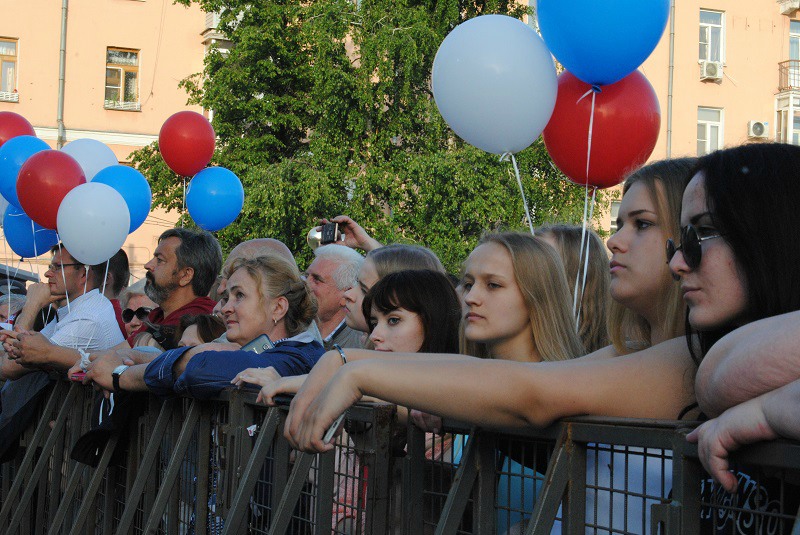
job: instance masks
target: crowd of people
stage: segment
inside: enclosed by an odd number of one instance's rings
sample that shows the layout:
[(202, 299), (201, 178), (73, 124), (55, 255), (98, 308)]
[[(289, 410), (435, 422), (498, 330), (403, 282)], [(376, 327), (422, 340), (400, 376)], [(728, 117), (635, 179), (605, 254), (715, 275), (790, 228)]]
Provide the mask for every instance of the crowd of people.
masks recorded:
[[(396, 403), (400, 420), (439, 433), (442, 416), (486, 427), (546, 426), (563, 417), (583, 415), (706, 421), (686, 437), (697, 443), (702, 463), (726, 491), (735, 492), (739, 475), (729, 470), (729, 453), (745, 444), (779, 437), (800, 438), (800, 281), (793, 271), (800, 261), (795, 239), (800, 233), (800, 148), (782, 144), (753, 144), (714, 152), (703, 157), (658, 161), (636, 171), (626, 179), (615, 232), (604, 247), (598, 235), (579, 226), (551, 225), (531, 233), (501, 232), (486, 234), (465, 260), (458, 277), (448, 275), (433, 251), (418, 245), (379, 243), (347, 215), (334, 218), (345, 240), (316, 248), (313, 262), (301, 273), (291, 251), (280, 241), (265, 237), (238, 244), (225, 259), (215, 238), (207, 232), (176, 228), (162, 233), (142, 286), (124, 289), (130, 274), (123, 250), (106, 264), (88, 267), (75, 260), (61, 244), (54, 247), (44, 283), (31, 284), (20, 309), (0, 299), (0, 307), (14, 327), (0, 332), (3, 342), (0, 429), (25, 426), (24, 414), (51, 381), (53, 370), (95, 386), (107, 397), (149, 391), (163, 398), (180, 394), (207, 399), (230, 387), (259, 389), (258, 400), (271, 405), (278, 394), (295, 394), (283, 433), (295, 449), (321, 453), (335, 447), (322, 439), (340, 415), (355, 402), (371, 398)], [(3, 432), (1, 455), (17, 435)]]

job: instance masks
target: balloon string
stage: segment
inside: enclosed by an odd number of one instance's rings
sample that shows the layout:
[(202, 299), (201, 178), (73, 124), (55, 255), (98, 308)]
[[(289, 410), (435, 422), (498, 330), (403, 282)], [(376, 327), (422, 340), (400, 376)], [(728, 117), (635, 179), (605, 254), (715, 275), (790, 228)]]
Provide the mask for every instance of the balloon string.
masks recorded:
[(501, 162), (510, 158), (515, 174), (516, 179), (523, 202), (526, 217), (528, 221), (529, 228), (532, 235), (536, 235), (534, 229), (532, 222), (532, 215), (530, 211), (525, 193), (523, 188), (517, 163), (514, 154), (506, 151), (500, 158)]
[[(6, 279), (7, 287), (9, 296), (11, 293), (11, 280), (9, 267), (7, 262), (5, 263)], [(8, 252), (7, 254), (8, 246), (7, 241), (3, 230), (3, 240), (4, 254), (4, 258), (8, 259)], [(10, 318), (11, 314), (11, 300), (9, 297), (8, 306), (7, 318)]]
[[(576, 325), (579, 333), (579, 329), (582, 307), (582, 301), (585, 294), (587, 275), (588, 277), (588, 266), (591, 240), (590, 240), (587, 231), (586, 236), (586, 240), (585, 257), (583, 267), (583, 277), (580, 294), (581, 298), (578, 306), (576, 318)], [(596, 201), (596, 188), (593, 188), (592, 197), (589, 215), (589, 220), (592, 219)]]
[(60, 270), (62, 277), (63, 285), (64, 283), (65, 297), (67, 302), (67, 306), (68, 314), (71, 313), (70, 299), (67, 287), (66, 281), (63, 264), (63, 250), (62, 250), (60, 237), (57, 233), (58, 243), (58, 247), (61, 259), (60, 266)]
[(184, 176), (183, 179), (183, 200), (182, 212), (185, 213), (186, 211), (186, 180)]
[(39, 255), (36, 244), (36, 238), (35, 234), (36, 232), (35, 226), (33, 220), (31, 220), (31, 226), (33, 243), (34, 253), (34, 258), (37, 258)]
[[(588, 185), (585, 189), (584, 207), (582, 219), (582, 227), (581, 240), (578, 266), (580, 267), (583, 263), (584, 251), (584, 246), (586, 241), (587, 229), (588, 201)], [(577, 318), (578, 314), (579, 292), (580, 268), (576, 274), (575, 285), (573, 293), (573, 316)], [(577, 328), (577, 322), (576, 324), (576, 330)]]
[(110, 257), (106, 262), (105, 273), (101, 292), (104, 296), (105, 292), (107, 283), (108, 270), (109, 272)]

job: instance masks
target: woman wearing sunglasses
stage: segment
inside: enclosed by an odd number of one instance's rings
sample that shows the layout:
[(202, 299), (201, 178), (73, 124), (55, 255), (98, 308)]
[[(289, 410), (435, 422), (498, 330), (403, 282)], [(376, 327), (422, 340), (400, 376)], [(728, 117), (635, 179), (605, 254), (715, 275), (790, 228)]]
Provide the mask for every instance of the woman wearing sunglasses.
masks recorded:
[[(729, 492), (742, 485), (743, 501), (752, 487), (749, 476), (741, 472), (727, 473), (727, 447), (735, 450), (737, 432), (758, 422), (748, 422), (748, 418), (758, 418), (758, 411), (747, 411), (759, 405), (769, 408), (770, 390), (788, 385), (800, 377), (795, 350), (787, 344), (793, 337), (797, 345), (797, 319), (793, 312), (800, 310), (800, 281), (796, 274), (800, 259), (800, 249), (797, 244), (800, 236), (800, 188), (797, 181), (800, 176), (800, 147), (781, 144), (758, 144), (720, 151), (702, 158), (683, 196), (680, 243), (668, 242), (667, 249), (672, 271), (680, 280), (681, 290), (688, 307), (688, 321), (698, 343), (691, 346), (698, 360), (713, 352), (697, 380), (699, 398), (712, 415), (751, 398), (765, 396), (762, 401), (731, 408), (721, 419), (721, 424), (711, 421), (691, 436), (692, 441), (700, 439), (701, 459)], [(774, 508), (770, 500), (782, 495), (797, 497), (797, 489), (788, 490), (767, 478), (758, 489), (760, 499)], [(764, 349), (743, 354), (732, 341), (746, 346), (757, 340)], [(770, 424), (779, 430), (782, 422), (770, 422), (767, 410), (767, 424), (761, 425), (761, 439), (775, 437), (762, 431)], [(720, 522), (746, 523), (752, 519), (729, 516)], [(774, 328), (781, 325), (788, 329), (789, 337)]]
[(126, 337), (128, 337), (134, 332), (139, 329), (142, 323), (148, 316), (151, 310), (157, 306), (153, 301), (142, 292), (127, 291), (124, 297), (122, 316), (126, 331)]

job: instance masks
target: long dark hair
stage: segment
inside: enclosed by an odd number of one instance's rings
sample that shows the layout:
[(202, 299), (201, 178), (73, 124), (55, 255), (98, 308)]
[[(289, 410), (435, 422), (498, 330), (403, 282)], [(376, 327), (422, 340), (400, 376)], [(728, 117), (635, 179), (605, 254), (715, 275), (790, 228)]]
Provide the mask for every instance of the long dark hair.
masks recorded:
[(457, 353), (459, 346), (459, 326), (461, 315), (461, 306), (453, 285), (445, 274), (429, 270), (405, 270), (386, 275), (368, 291), (362, 303), (362, 308), (365, 318), (370, 318), (372, 307), (385, 314), (400, 308), (418, 314), (423, 325), (424, 337), (420, 352), (431, 353)]
[[(704, 177), (707, 208), (713, 222), (731, 248), (746, 288), (747, 301), (744, 321), (750, 322), (800, 309), (800, 280), (795, 273), (800, 262), (800, 248), (797, 244), (800, 237), (800, 147), (787, 144), (768, 143), (747, 145), (714, 152), (699, 159), (693, 174), (702, 173)], [(702, 356), (720, 338), (734, 329), (737, 325), (725, 325), (715, 329), (698, 333)]]

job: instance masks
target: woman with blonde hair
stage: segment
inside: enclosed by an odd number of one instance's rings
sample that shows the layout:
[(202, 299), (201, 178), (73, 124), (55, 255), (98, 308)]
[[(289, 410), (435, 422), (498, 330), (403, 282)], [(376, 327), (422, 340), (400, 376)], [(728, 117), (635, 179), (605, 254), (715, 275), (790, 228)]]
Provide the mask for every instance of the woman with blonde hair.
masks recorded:
[[(605, 246), (599, 236), (592, 230), (587, 228), (585, 234), (583, 228), (577, 225), (555, 224), (537, 228), (537, 236), (554, 247), (559, 254), (565, 269), (568, 283), (571, 291), (573, 308), (578, 320), (578, 333), (587, 352), (593, 352), (609, 345), (610, 341), (608, 329), (609, 285), (609, 261)], [(581, 246), (588, 252), (588, 263), (581, 253)], [(584, 285), (584, 264), (587, 268)]]

